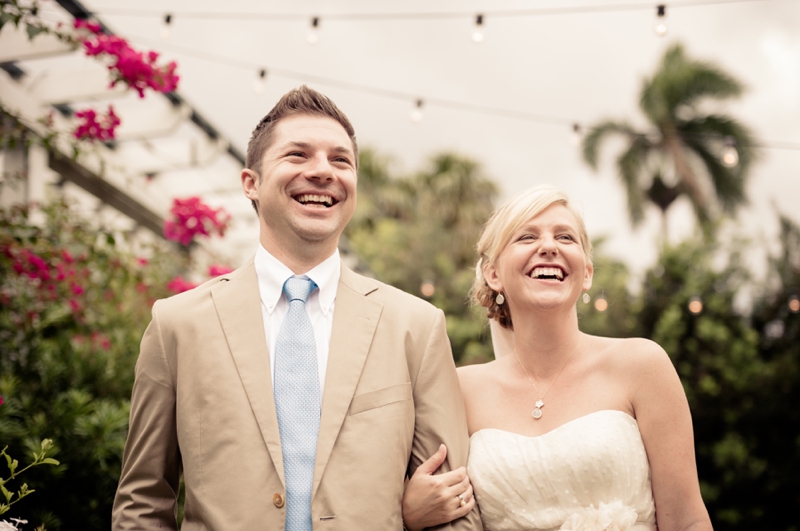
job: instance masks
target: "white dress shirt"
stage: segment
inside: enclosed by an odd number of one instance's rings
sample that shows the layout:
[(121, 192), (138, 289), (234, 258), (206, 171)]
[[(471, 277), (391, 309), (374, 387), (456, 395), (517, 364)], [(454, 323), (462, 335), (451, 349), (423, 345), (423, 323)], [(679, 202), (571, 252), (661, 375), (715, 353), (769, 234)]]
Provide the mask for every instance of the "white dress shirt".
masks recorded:
[(338, 250), (324, 261), (303, 275), (294, 275), (291, 270), (259, 245), (254, 261), (258, 282), (265, 333), (270, 360), (270, 368), (274, 385), (275, 346), (280, 328), (289, 307), (288, 302), (283, 290), (284, 283), (289, 277), (310, 278), (318, 287), (310, 295), (305, 304), (314, 332), (318, 362), (320, 388), (321, 394), (324, 386), (333, 320), (334, 306), (341, 270), (341, 264)]

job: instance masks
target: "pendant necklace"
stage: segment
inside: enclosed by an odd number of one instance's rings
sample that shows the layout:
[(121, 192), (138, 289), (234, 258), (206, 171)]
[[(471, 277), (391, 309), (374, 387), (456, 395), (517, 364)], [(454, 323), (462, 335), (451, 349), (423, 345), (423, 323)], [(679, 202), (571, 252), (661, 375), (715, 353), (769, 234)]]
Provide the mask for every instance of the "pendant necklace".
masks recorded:
[(536, 392), (538, 399), (535, 403), (535, 407), (530, 415), (536, 420), (540, 419), (543, 413), (541, 409), (545, 406), (544, 398), (549, 391), (553, 386), (568, 362), (577, 350), (580, 343), (580, 337), (579, 340), (571, 354), (567, 358), (548, 389), (547, 390), (544, 395), (541, 395), (538, 389), (530, 375), (521, 361), (515, 348), (514, 352), (516, 359)]

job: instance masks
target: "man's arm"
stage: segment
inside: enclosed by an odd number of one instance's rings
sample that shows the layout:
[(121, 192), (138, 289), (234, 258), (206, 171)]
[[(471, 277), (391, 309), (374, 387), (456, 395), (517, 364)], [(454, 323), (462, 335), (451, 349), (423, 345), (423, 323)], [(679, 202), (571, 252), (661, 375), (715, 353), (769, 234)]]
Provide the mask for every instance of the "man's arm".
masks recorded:
[[(415, 432), (408, 474), (413, 475), (419, 465), (439, 450), (441, 444), (445, 444), (447, 451), (446, 458), (439, 468), (439, 472), (448, 472), (466, 466), (469, 448), (469, 443), (465, 411), (448, 337), (446, 331), (444, 315), (441, 310), (437, 310), (432, 330), (415, 381), (413, 392), (415, 407)], [(477, 508), (473, 510), (469, 514), (436, 529), (481, 530), (482, 526)]]
[(142, 339), (139, 358), (137, 362), (131, 404), (130, 422), (123, 460), (122, 471), (112, 513), (112, 527), (114, 531), (160, 529), (177, 529), (176, 512), (181, 466), (176, 427), (176, 399), (174, 381), (166, 356), (157, 303), (153, 307), (153, 318)]

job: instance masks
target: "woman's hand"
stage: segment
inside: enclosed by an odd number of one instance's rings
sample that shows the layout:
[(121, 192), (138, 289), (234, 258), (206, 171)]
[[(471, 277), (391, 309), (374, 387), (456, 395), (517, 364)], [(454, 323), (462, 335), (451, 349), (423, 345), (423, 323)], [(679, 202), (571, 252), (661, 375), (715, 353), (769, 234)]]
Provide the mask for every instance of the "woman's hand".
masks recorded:
[(406, 486), (402, 501), (402, 514), (405, 527), (410, 531), (420, 531), (425, 528), (447, 523), (468, 514), (475, 506), (472, 487), (464, 467), (445, 473), (433, 475), (445, 460), (447, 453), (446, 447), (442, 444), (436, 453), (418, 467)]

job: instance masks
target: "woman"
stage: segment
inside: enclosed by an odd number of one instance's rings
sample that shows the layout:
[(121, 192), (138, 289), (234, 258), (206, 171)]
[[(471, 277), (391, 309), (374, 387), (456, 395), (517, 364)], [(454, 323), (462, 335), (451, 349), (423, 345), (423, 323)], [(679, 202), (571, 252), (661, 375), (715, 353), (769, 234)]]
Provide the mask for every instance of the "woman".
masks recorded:
[[(471, 444), (468, 469), (486, 531), (557, 530), (568, 531), (687, 531), (707, 531), (713, 529), (699, 491), (694, 454), (691, 416), (681, 383), (667, 354), (657, 344), (645, 339), (616, 339), (588, 335), (579, 331), (576, 301), (593, 284), (592, 250), (582, 218), (563, 193), (552, 187), (536, 187), (500, 206), (485, 227), (478, 245), (479, 257), (472, 297), (510, 334), (510, 352), (487, 364), (459, 368), (459, 376), (467, 413)], [(411, 478), (404, 501), (408, 529), (445, 522), (430, 520), (433, 514), (457, 516), (466, 508), (457, 496), (439, 504), (419, 501), (453, 488), (421, 473)]]

